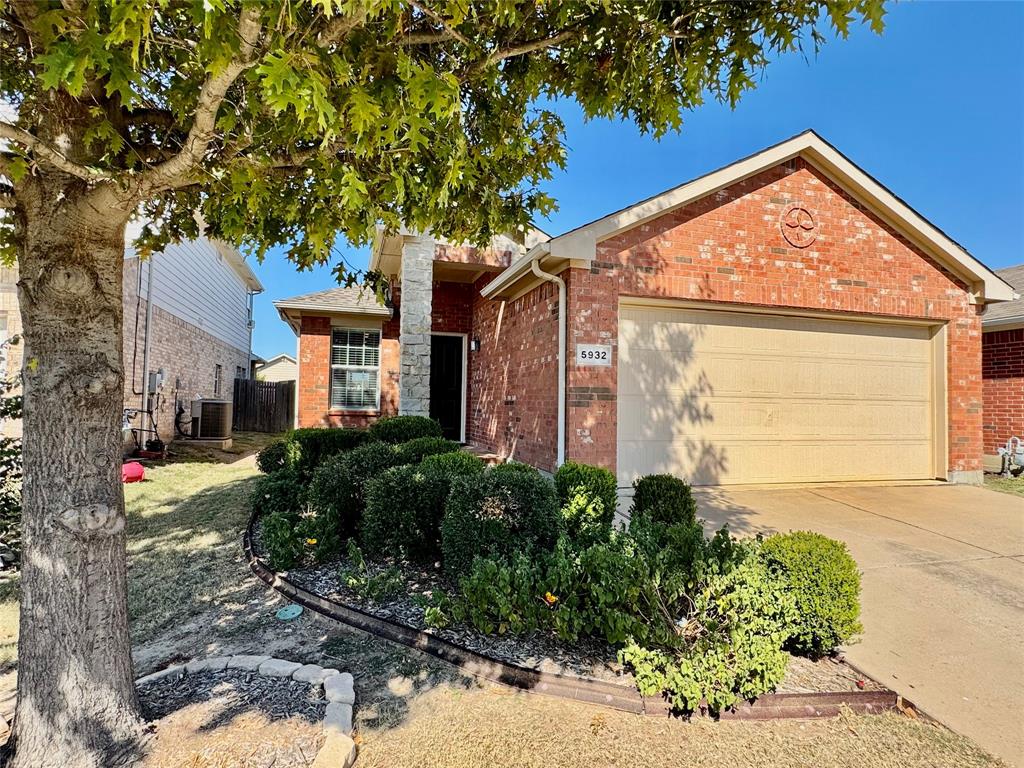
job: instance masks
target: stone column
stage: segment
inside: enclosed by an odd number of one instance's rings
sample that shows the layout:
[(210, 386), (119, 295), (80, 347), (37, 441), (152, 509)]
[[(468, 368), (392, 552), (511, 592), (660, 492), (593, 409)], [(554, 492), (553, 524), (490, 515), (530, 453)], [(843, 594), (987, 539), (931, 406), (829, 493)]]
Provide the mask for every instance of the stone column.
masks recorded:
[(400, 304), (400, 391), (399, 414), (429, 416), (430, 400), (431, 327), (432, 323), (432, 269), (435, 247), (433, 238), (428, 236), (405, 237), (403, 247)]

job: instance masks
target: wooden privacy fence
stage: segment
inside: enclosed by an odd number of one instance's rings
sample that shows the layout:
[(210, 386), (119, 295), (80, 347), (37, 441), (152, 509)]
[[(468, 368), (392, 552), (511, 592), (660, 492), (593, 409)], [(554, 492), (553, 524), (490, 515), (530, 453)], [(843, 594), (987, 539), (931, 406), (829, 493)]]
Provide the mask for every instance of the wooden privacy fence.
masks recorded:
[(296, 381), (268, 382), (246, 379), (235, 379), (234, 384), (233, 415), (233, 431), (281, 432), (292, 428), (294, 424), (295, 389)]

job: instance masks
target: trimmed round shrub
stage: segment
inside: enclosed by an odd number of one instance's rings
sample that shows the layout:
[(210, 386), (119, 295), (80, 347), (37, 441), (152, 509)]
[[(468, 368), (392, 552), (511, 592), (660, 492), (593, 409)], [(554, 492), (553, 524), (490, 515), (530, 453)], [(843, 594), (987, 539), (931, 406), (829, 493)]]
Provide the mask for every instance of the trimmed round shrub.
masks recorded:
[(308, 479), (316, 468), (329, 457), (350, 451), (372, 440), (370, 434), (365, 430), (333, 428), (300, 428), (292, 431), (287, 439), (298, 446), (298, 457), (295, 463), (296, 470)]
[(614, 474), (603, 468), (571, 462), (561, 465), (555, 474), (554, 479), (566, 532), (574, 540), (594, 541), (607, 539), (611, 531), (617, 504), (617, 482)]
[(373, 438), (392, 444), (404, 443), (421, 437), (434, 437), (441, 438), (443, 434), (439, 423), (424, 416), (394, 416), (383, 418), (371, 425), (368, 432)]
[(282, 470), (294, 469), (300, 457), (300, 450), (298, 444), (285, 440), (279, 440), (269, 444), (259, 451), (256, 458), (257, 467), (262, 472), (266, 474)]
[(436, 469), (444, 473), (451, 478), (470, 475), (482, 474), (486, 467), (485, 461), (472, 454), (462, 450), (455, 452), (429, 455), (422, 460), (421, 465), (424, 469)]
[(434, 437), (420, 437), (398, 445), (396, 449), (403, 463), (412, 464), (418, 464), (427, 456), (451, 453), (462, 450), (459, 443), (442, 438)]
[(317, 516), (323, 519), (325, 526), (333, 521), (334, 533), (341, 539), (347, 538), (356, 532), (360, 519), (360, 508), (358, 500), (358, 490), (353, 480), (344, 455), (339, 455), (328, 458), (314, 470), (306, 495), (308, 503)]
[(634, 493), (630, 513), (631, 519), (643, 516), (654, 522), (669, 525), (681, 523), (691, 525), (696, 524), (697, 505), (692, 495), (690, 486), (684, 481), (667, 473), (640, 477), (633, 483)]
[(792, 650), (815, 657), (827, 654), (863, 630), (859, 621), (860, 573), (845, 544), (813, 532), (800, 531), (769, 536), (761, 545), (761, 557), (772, 572), (795, 598), (798, 618), (793, 626), (788, 643)]
[(560, 534), (560, 514), (553, 484), (536, 470), (510, 469), (506, 466), (493, 468), (478, 476), (459, 478), (453, 482), (441, 528), (442, 548), (446, 570), (455, 575), (467, 573), (476, 556), (502, 558), (517, 552), (551, 551)]
[(368, 482), (365, 492), (365, 503), (360, 538), (364, 551), (372, 557), (389, 556), (421, 562), (433, 562), (440, 554), (440, 525), (450, 487), (450, 479), (438, 470), (412, 465), (392, 467)]
[(402, 464), (403, 460), (393, 444), (381, 442), (371, 442), (352, 450), (341, 457), (341, 464), (352, 482), (358, 513), (361, 515), (366, 484), (373, 479), (392, 467)]
[(296, 473), (289, 470), (281, 470), (258, 478), (250, 497), (250, 504), (253, 510), (260, 515), (269, 515), (277, 513), (296, 515), (302, 510), (304, 501), (303, 485)]

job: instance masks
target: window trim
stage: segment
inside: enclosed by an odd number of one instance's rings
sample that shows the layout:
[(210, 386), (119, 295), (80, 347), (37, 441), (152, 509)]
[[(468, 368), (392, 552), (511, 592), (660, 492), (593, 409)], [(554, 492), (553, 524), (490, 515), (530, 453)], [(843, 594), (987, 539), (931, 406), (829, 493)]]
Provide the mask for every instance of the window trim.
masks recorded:
[(215, 364), (214, 379), (214, 396), (217, 397), (221, 396), (223, 388), (223, 366), (219, 363)]
[[(363, 327), (337, 324), (332, 324), (330, 331), (330, 342), (328, 350), (328, 412), (332, 414), (357, 413), (362, 414), (374, 414), (379, 413), (382, 394), (382, 373), (381, 357), (384, 339), (382, 327)], [(378, 362), (375, 367), (377, 376), (376, 387), (377, 391), (376, 404), (372, 406), (359, 407), (345, 406), (334, 406), (333, 401), (334, 377), (333, 373), (335, 369), (361, 371), (371, 370), (374, 366), (335, 365), (331, 361), (333, 355), (334, 343), (333, 338), (336, 331), (371, 333), (376, 333), (378, 337)]]

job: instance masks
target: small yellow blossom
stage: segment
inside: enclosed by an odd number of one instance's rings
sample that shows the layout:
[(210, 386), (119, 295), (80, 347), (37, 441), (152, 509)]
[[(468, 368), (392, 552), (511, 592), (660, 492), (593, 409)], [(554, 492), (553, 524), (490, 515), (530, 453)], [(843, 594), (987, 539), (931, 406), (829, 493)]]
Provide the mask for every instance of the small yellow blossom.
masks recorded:
[(315, 538), (307, 538), (306, 540), (306, 544), (310, 546), (316, 545), (317, 543), (317, 539)]
[(543, 600), (550, 606), (554, 606), (558, 601), (560, 599), (549, 591), (545, 593)]

